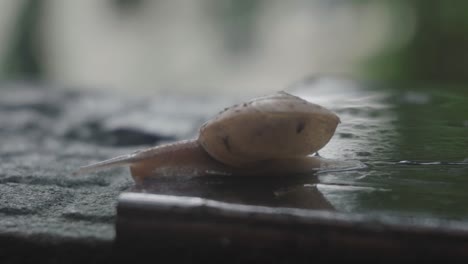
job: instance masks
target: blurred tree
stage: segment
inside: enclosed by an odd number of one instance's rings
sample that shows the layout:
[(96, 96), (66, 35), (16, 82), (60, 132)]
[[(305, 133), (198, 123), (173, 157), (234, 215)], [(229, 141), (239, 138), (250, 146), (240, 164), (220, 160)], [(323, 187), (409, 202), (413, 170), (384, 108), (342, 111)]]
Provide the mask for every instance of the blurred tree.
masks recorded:
[(42, 1), (30, 0), (26, 0), (18, 16), (16, 26), (13, 32), (12, 40), (9, 44), (5, 60), (2, 66), (2, 75), (6, 76), (10, 79), (35, 79), (42, 76), (42, 70), (40, 60), (39, 47), (38, 42), (35, 38), (37, 33), (37, 27), (40, 17), (40, 12)]
[(147, 1), (145, 0), (111, 0), (110, 3), (115, 10), (122, 14), (126, 14), (131, 13), (138, 10), (145, 5)]
[[(416, 21), (416, 29), (410, 42), (401, 49), (385, 52), (372, 60), (370, 70), (373, 75), (378, 78), (389, 77), (387, 78), (402, 80), (415, 80), (435, 82), (468, 82), (468, 1), (411, 0), (403, 3), (408, 4), (413, 8)], [(399, 30), (404, 30), (405, 25), (400, 25)], [(399, 1), (394, 1), (393, 5), (399, 5)], [(397, 11), (396, 16), (400, 15)]]
[(248, 55), (248, 51), (252, 52), (252, 47), (254, 40), (255, 29), (254, 25), (259, 11), (263, 3), (259, 0), (225, 0), (221, 1), (217, 0), (213, 0), (209, 2), (211, 11), (215, 16), (216, 20), (214, 23), (221, 28), (220, 32), (224, 32), (224, 43), (227, 51), (233, 55), (231, 59), (236, 59), (240, 55)]

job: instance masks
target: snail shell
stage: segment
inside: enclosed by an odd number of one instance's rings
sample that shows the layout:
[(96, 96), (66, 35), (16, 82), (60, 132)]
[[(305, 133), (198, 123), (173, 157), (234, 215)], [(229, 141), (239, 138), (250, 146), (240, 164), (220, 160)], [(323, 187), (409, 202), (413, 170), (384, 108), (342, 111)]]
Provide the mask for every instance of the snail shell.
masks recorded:
[(82, 167), (75, 174), (79, 174), (116, 166), (130, 165), (132, 175), (136, 182), (141, 182), (147, 178), (162, 176), (187, 174), (197, 176), (214, 174), (237, 175), (282, 174), (301, 173), (329, 165), (318, 159), (308, 155), (317, 151), (327, 144), (333, 135), (340, 120), (338, 116), (323, 107), (284, 92), (279, 92), (272, 95), (258, 98), (226, 109), (202, 125), (197, 139), (187, 140), (151, 148)]
[(228, 108), (203, 125), (200, 130), (198, 140), (203, 147), (213, 158), (222, 163), (236, 167), (263, 160), (304, 157), (317, 151), (327, 144), (333, 135), (340, 120), (335, 114), (325, 108), (284, 92), (279, 93), (255, 99), (251, 101)]

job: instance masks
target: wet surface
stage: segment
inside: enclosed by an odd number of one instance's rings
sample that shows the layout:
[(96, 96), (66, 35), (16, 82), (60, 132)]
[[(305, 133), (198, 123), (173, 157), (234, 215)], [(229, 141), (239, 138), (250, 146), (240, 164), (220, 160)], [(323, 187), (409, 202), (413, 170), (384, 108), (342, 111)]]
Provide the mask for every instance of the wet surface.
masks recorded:
[(160, 179), (151, 186), (141, 187), (134, 185), (127, 168), (120, 168), (74, 177), (69, 174), (80, 166), (155, 145), (193, 137), (202, 123), (225, 107), (251, 98), (225, 98), (164, 96), (147, 98), (123, 97), (100, 94), (83, 94), (21, 84), (4, 84), (0, 92), (0, 160), (0, 230), (11, 232), (44, 233), (75, 237), (93, 237), (109, 239), (114, 236), (115, 207), (118, 195), (124, 191), (148, 192), (200, 197), (229, 202), (277, 207), (335, 210), (339, 212), (398, 215), (420, 218), (429, 217), (464, 220), (468, 217), (467, 194), (465, 187), (468, 183), (468, 94), (462, 89), (449, 90), (436, 87), (421, 89), (414, 87), (384, 87), (341, 80), (324, 80), (306, 82), (290, 88), (288, 92), (329, 108), (340, 116), (341, 122), (333, 138), (319, 153), (324, 158), (365, 164), (365, 167), (315, 173), (308, 175), (274, 178), (230, 178), (219, 176), (196, 178), (185, 175), (178, 177)]
[(344, 158), (357, 159), (369, 166), (362, 170), (320, 174), (318, 188), (339, 211), (350, 212), (379, 213), (412, 217), (431, 217), (464, 220), (468, 217), (468, 210), (464, 204), (468, 197), (463, 188), (468, 182), (468, 127), (466, 127), (468, 94), (462, 89), (451, 90), (440, 87), (423, 87), (413, 86), (384, 88), (378, 86), (360, 87), (347, 86), (346, 91), (342, 93), (336, 82), (332, 81), (329, 88), (323, 82), (322, 87), (335, 96), (336, 100), (326, 95), (331, 108), (341, 116), (342, 123), (331, 143), (322, 152), (324, 156), (340, 159)]
[(318, 181), (309, 175), (305, 176), (279, 177), (252, 177), (246, 178), (219, 176), (196, 177), (184, 180), (176, 181), (167, 178), (163, 179), (158, 179), (147, 182), (144, 186), (135, 186), (129, 191), (136, 192), (174, 195), (200, 197), (232, 203), (256, 205), (279, 207), (292, 207), (310, 209), (317, 209), (334, 210), (334, 208), (330, 203), (317, 188), (315, 184)]

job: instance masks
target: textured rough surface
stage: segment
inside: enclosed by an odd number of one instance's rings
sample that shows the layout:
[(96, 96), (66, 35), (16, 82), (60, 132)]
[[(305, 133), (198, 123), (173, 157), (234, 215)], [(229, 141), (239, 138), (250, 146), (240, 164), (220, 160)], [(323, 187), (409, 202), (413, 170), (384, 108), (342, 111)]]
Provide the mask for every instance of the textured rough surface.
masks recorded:
[[(163, 142), (193, 135), (209, 110), (200, 104), (191, 108), (179, 108), (164, 98), (139, 99), (125, 98), (100, 94), (82, 94), (26, 84), (3, 83), (0, 88), (0, 233), (14, 236), (35, 238), (45, 235), (56, 240), (79, 239), (87, 239), (101, 241), (111, 241), (114, 237), (115, 210), (118, 194), (134, 186), (128, 171), (124, 168), (76, 177), (69, 175), (73, 170), (85, 164)], [(196, 114), (193, 109), (200, 110)], [(151, 117), (151, 122), (146, 122)]]
[(164, 142), (189, 137), (196, 133), (196, 129), (212, 108), (204, 103), (185, 102), (185, 109), (172, 102), (187, 100), (180, 98), (132, 98), (106, 94), (83, 94), (23, 83), (2, 83), (0, 90), (0, 263), (46, 262), (51, 263), (95, 263), (112, 259), (112, 247), (115, 236), (116, 207), (118, 195), (134, 185), (127, 169), (122, 168), (76, 177), (70, 175), (79, 166)]

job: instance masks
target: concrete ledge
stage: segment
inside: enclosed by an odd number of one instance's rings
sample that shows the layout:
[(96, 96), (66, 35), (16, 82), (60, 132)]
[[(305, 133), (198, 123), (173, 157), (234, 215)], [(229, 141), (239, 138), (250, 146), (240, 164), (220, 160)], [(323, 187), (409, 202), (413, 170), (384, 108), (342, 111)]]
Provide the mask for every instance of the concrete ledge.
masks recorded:
[(125, 193), (120, 196), (116, 229), (116, 244), (121, 255), (128, 258), (157, 258), (170, 255), (172, 260), (220, 261), (224, 263), (254, 262), (275, 263), (319, 263), (331, 261), (376, 261), (380, 263), (397, 263), (401, 261), (468, 261), (468, 225), (459, 222), (441, 221), (422, 221), (391, 217), (369, 217), (365, 215), (347, 214), (325, 211), (240, 205), (197, 198), (135, 193)]

